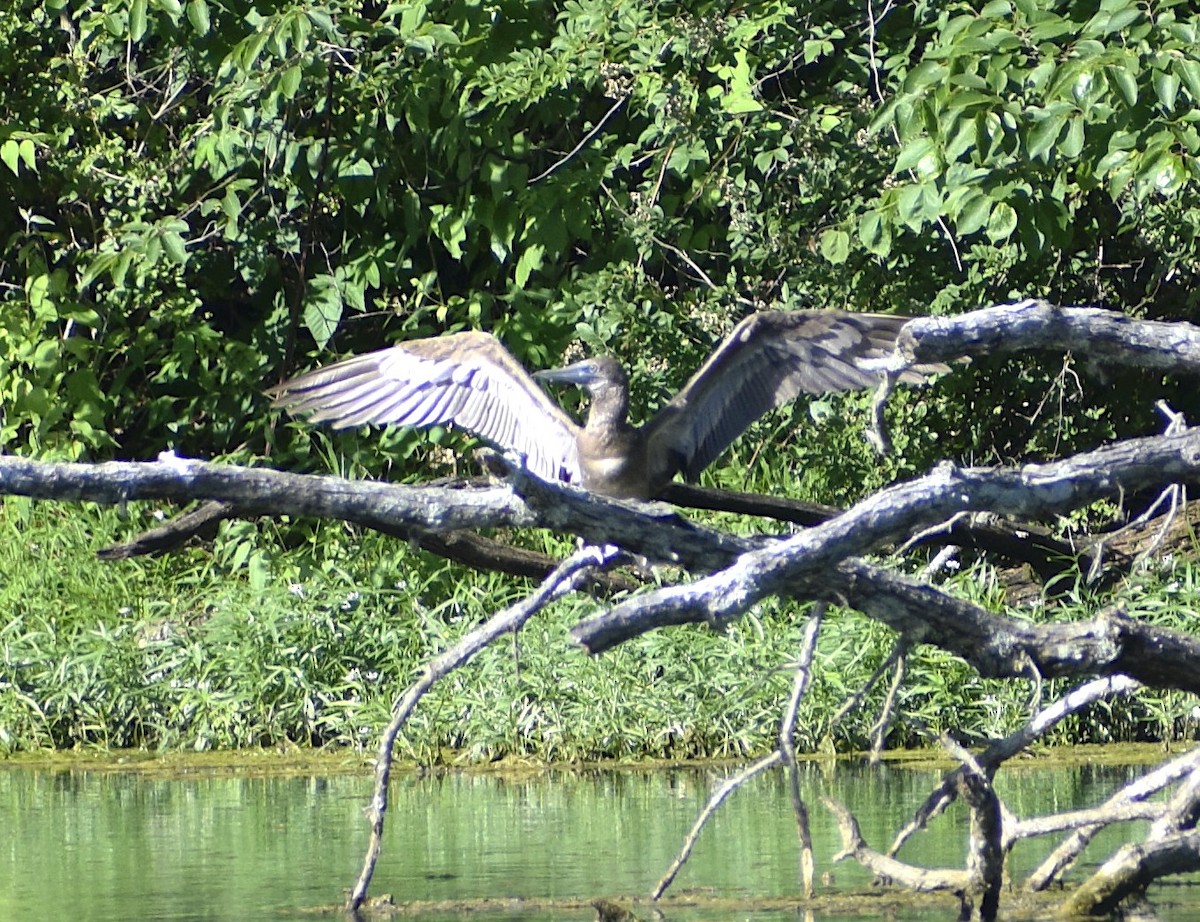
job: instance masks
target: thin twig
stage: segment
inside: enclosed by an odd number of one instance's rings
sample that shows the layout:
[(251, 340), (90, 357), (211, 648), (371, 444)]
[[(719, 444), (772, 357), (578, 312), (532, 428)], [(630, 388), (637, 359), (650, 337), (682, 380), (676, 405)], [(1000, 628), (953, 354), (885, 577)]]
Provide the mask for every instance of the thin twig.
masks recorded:
[(546, 178), (570, 161), (581, 149), (585, 147), (614, 115), (629, 97), (623, 96), (616, 100), (606, 113), (592, 129), (586, 133), (573, 149), (541, 173), (527, 181), (527, 185), (533, 185)]
[(526, 621), (552, 601), (573, 590), (587, 575), (590, 569), (610, 565), (621, 554), (616, 547), (584, 547), (562, 563), (529, 597), (494, 615), (427, 664), (422, 674), (394, 704), (391, 719), (380, 742), (376, 764), (374, 793), (368, 812), (371, 825), (371, 837), (361, 873), (348, 899), (347, 909), (353, 913), (360, 908), (365, 898), (380, 851), (388, 800), (388, 789), (394, 744), (399, 734), (421, 699), (441, 679), (466, 663), (500, 636), (520, 628)]
[(686, 837), (679, 853), (664, 876), (660, 880), (652, 892), (650, 898), (655, 901), (661, 898), (689, 857), (706, 823), (728, 796), (743, 784), (764, 771), (780, 763), (782, 759), (780, 751), (776, 750), (752, 763), (737, 773), (726, 778), (712, 793), (696, 821)]
[[(1138, 556), (1135, 564), (1149, 559), (1164, 542), (1177, 515), (1179, 509), (1187, 505), (1186, 485), (1175, 483), (1164, 488), (1149, 507), (1126, 525), (1106, 535), (1096, 542), (1092, 564), (1088, 569), (1087, 582), (1094, 582), (1101, 574), (1104, 546), (1116, 538), (1149, 522), (1164, 503), (1169, 503), (1169, 508), (1153, 540)], [(1163, 400), (1158, 400), (1154, 406), (1168, 421), (1163, 435), (1175, 435), (1186, 431), (1187, 425), (1184, 415), (1175, 411)]]
[(827, 603), (817, 602), (806, 625), (801, 644), (792, 691), (780, 728), (778, 750), (783, 758), (789, 785), (789, 791), (795, 817), (800, 848), (800, 867), (803, 895), (809, 899), (813, 894), (815, 869), (809, 812), (801, 794), (795, 744), (795, 729), (800, 704), (811, 681), (813, 659), (820, 630), (827, 607)]
[(723, 781), (712, 793), (684, 841), (678, 854), (651, 894), (652, 901), (660, 899), (688, 859), (708, 821), (724, 801), (743, 784), (764, 771), (780, 763), (788, 766), (793, 806), (796, 813), (801, 849), (801, 870), (806, 896), (811, 896), (813, 873), (812, 843), (807, 810), (799, 793), (795, 754), (794, 735), (796, 717), (800, 703), (811, 679), (811, 667), (819, 631), (827, 605), (818, 602), (805, 628), (796, 668), (796, 675), (789, 701), (781, 722), (776, 750)]
[(908, 647), (905, 638), (900, 638), (896, 646), (895, 666), (892, 679), (877, 721), (871, 729), (872, 742), (869, 757), (870, 764), (875, 765), (879, 764), (887, 734), (891, 726), (900, 689), (903, 685), (906, 669), (906, 655)]

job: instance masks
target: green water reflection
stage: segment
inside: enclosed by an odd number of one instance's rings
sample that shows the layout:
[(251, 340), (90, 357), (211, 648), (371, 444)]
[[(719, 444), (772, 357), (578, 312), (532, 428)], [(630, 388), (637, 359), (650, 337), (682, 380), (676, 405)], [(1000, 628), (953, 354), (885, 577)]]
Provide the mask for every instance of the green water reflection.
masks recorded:
[[(311, 918), (298, 910), (338, 903), (360, 867), (367, 829), (362, 810), (371, 790), (369, 777), (281, 778), (203, 776), (164, 780), (134, 774), (20, 769), (0, 772), (0, 919), (149, 920), (223, 920)], [(548, 773), (521, 780), (472, 774), (400, 779), (394, 785), (387, 837), (374, 888), (403, 901), (505, 896), (552, 898), (645, 895), (668, 865), (720, 770), (652, 772)], [(798, 891), (795, 825), (781, 776), (772, 774), (731, 799), (717, 816), (675, 885), (727, 895), (792, 895)], [(836, 831), (816, 798), (829, 794), (856, 810), (869, 843), (883, 848), (939, 776), (933, 771), (840, 765), (834, 770), (805, 766), (803, 788), (812, 808), (818, 873), (833, 869), (836, 887), (863, 887), (868, 876), (850, 864), (829, 864), (838, 847)], [(1002, 792), (1010, 808), (1023, 815), (1096, 802), (1136, 773), (1129, 768), (1085, 766), (1063, 769), (1025, 768), (1001, 777)], [(917, 840), (902, 857), (931, 866), (961, 863), (965, 819), (957, 813)], [(1016, 855), (1018, 868), (1029, 868), (1050, 848), (1049, 843), (1031, 845)], [(942, 914), (891, 916), (895, 919), (945, 918)]]

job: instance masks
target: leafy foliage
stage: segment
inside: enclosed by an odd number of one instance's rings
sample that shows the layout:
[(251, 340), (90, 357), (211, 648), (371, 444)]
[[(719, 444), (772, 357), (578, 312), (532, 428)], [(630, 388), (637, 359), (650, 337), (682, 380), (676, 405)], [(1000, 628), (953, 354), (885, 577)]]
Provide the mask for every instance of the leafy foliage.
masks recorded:
[[(681, 375), (749, 305), (850, 305), (868, 310), (951, 311), (1014, 295), (1040, 294), (1180, 318), (1195, 314), (1200, 76), (1196, 15), (1185, 3), (1106, 0), (1097, 6), (1041, 1), (903, 5), (864, 25), (857, 7), (766, 2), (740, 7), (576, 0), (557, 8), (516, 3), (251, 4), (242, 0), (22, 0), (0, 27), (11, 54), (1, 66), (0, 187), (15, 207), (0, 219), (7, 246), (0, 272), (0, 390), (5, 408), (0, 445), (59, 456), (145, 456), (169, 445), (199, 456), (263, 446), (261, 385), (306, 364), (309, 351), (365, 349), (387, 338), (472, 326), (496, 330), (524, 360), (548, 364), (573, 340), (618, 352), (642, 373)], [(954, 384), (927, 402), (947, 432), (939, 451), (1011, 458), (1152, 426), (1137, 385), (1120, 407), (1062, 387), (1060, 412), (1009, 423), (1011, 399), (1036, 407), (1054, 394), (1059, 371), (984, 366), (967, 386)], [(833, 451), (804, 461), (831, 470), (819, 479), (837, 488)]]

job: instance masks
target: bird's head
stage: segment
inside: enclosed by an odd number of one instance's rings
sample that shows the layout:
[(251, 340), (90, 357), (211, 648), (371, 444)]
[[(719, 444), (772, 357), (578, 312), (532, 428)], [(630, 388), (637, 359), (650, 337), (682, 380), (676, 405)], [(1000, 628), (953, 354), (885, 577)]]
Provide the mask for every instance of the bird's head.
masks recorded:
[(592, 396), (614, 387), (624, 390), (628, 385), (628, 378), (620, 363), (608, 356), (598, 356), (579, 361), (558, 369), (552, 369), (536, 372), (533, 377), (540, 381), (555, 383), (569, 383), (583, 388)]

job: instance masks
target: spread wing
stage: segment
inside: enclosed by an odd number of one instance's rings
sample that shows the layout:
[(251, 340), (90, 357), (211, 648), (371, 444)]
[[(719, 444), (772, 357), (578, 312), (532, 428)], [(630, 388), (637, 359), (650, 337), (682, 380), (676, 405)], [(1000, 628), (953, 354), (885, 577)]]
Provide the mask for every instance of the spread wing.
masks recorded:
[(543, 479), (578, 483), (582, 479), (575, 440), (580, 428), (547, 396), (498, 340), (486, 333), (470, 332), (414, 341), (358, 356), (304, 374), (268, 390), (276, 406), (337, 428), (392, 424), (419, 427), (450, 424), (502, 448), (523, 454), (528, 468)]
[[(818, 310), (756, 313), (741, 322), (680, 391), (648, 424), (648, 449), (653, 469), (665, 480), (680, 471), (692, 481), (756, 419), (804, 393), (820, 393), (867, 388), (879, 384), (881, 372), (862, 367), (863, 362), (891, 355), (897, 335), (910, 317)], [(925, 374), (946, 370), (945, 366), (925, 366), (904, 373), (899, 380), (914, 384), (923, 381)]]

